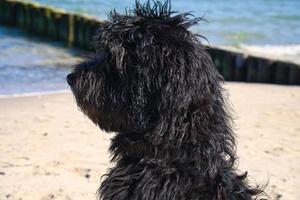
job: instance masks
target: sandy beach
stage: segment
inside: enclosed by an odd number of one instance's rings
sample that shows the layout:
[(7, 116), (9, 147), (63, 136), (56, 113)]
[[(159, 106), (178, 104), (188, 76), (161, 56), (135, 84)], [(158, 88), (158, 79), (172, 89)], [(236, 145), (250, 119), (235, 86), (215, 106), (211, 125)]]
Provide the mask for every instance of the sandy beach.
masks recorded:
[[(27, 200), (44, 200), (53, 199), (70, 200), (95, 199), (97, 189), (100, 183), (100, 178), (109, 166), (109, 155), (107, 151), (111, 134), (104, 133), (87, 119), (77, 108), (70, 92), (16, 97), (0, 97), (0, 199)], [(225, 88), (227, 89), (234, 113), (238, 146), (239, 168), (243, 171), (247, 170), (251, 178), (261, 184), (269, 182), (267, 189), (271, 199), (286, 200), (295, 200), (300, 199), (300, 143), (300, 87), (259, 84), (233, 83), (226, 83)]]

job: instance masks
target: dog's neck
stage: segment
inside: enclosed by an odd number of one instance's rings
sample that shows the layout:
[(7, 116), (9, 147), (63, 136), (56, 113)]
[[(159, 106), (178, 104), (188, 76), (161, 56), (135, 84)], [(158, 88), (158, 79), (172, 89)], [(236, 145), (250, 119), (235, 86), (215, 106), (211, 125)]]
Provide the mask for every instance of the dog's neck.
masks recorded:
[(212, 158), (207, 158), (205, 154), (198, 154), (199, 150), (201, 147), (201, 152), (205, 152), (205, 147), (200, 146), (200, 141), (199, 145), (191, 144), (185, 144), (180, 147), (176, 146), (170, 146), (166, 149), (159, 145), (155, 145), (148, 142), (147, 135), (152, 135), (153, 133), (149, 132), (145, 133), (125, 132), (120, 132), (113, 138), (110, 150), (112, 151), (113, 155), (117, 158), (125, 157), (130, 158), (137, 161), (142, 159), (157, 160), (172, 159), (172, 161), (179, 162), (186, 165), (185, 160), (189, 160), (192, 164), (193, 167), (203, 167), (203, 165), (206, 165), (205, 162), (212, 162), (207, 159), (216, 159), (215, 163), (223, 160), (223, 156), (220, 152), (216, 152), (214, 156), (212, 151), (209, 154)]
[(144, 137), (145, 133), (139, 132), (119, 132), (112, 140), (111, 146), (110, 149), (113, 155), (119, 158), (120, 157), (125, 157), (123, 156), (129, 157), (135, 159), (140, 159), (146, 157), (153, 157), (153, 152), (152, 152), (150, 147), (151, 145), (147, 142), (146, 141)]

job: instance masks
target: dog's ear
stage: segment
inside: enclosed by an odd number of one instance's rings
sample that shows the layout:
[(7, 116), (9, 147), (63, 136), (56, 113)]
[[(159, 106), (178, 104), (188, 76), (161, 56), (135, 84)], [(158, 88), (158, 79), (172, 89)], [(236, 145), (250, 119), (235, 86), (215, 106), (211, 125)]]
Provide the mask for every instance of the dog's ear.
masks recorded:
[(147, 90), (143, 81), (139, 81), (136, 85), (134, 89), (132, 89), (132, 93), (131, 97), (132, 97), (131, 107), (130, 109), (132, 121), (134, 126), (133, 128), (135, 132), (144, 132), (148, 131), (152, 129), (155, 123), (157, 116), (157, 108), (153, 105), (155, 105), (155, 101), (152, 97), (150, 92)]
[(214, 112), (222, 112), (223, 108), (221, 106), (223, 99), (216, 99), (221, 96), (220, 91), (221, 89), (220, 84), (221, 78), (218, 74), (209, 55), (202, 46), (201, 44), (191, 40), (186, 42), (190, 47), (186, 49), (182, 48), (172, 49), (171, 53), (166, 57), (164, 57), (165, 79), (161, 87), (161, 91), (159, 94), (158, 106), (161, 119), (156, 132), (159, 136), (152, 139), (160, 143), (164, 140), (168, 140), (178, 146), (187, 141), (191, 143), (196, 143), (199, 141), (199, 137), (205, 137), (205, 134), (209, 134), (208, 130), (210, 129), (209, 125), (214, 118)]
[(146, 97), (145, 90), (141, 85), (137, 85), (137, 87), (138, 88), (134, 89), (135, 94), (133, 94), (134, 96), (134, 98), (132, 98), (132, 108), (130, 109), (132, 112), (132, 119), (135, 123), (136, 125), (135, 129), (141, 129), (141, 130), (146, 128), (149, 122), (149, 117), (146, 112), (147, 108), (148, 101)]

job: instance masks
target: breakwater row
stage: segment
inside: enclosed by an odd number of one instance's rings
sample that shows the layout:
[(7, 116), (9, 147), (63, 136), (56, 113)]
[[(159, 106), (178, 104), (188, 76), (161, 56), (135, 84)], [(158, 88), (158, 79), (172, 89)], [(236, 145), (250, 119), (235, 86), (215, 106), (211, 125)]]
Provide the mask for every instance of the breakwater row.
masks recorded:
[[(40, 5), (38, 4), (12, 0), (0, 0), (0, 23), (6, 25), (19, 27), (33, 34), (65, 42), (69, 46), (75, 46), (81, 48), (91, 50), (92, 46), (93, 36), (98, 28), (103, 22), (97, 19), (81, 15), (66, 12), (62, 10)], [(208, 50), (219, 72), (224, 76), (225, 80), (232, 81), (260, 82), (267, 83), (289, 84), (296, 85), (300, 85), (300, 65), (293, 63), (255, 56), (253, 55), (249, 55), (239, 51), (224, 49), (217, 47), (209, 47)]]
[(0, 0), (0, 23), (5, 25), (12, 26), (17, 26), (30, 33), (48, 38), (65, 42), (69, 46), (74, 46), (86, 49), (90, 49), (93, 36), (97, 29), (103, 22), (99, 20), (89, 17), (65, 12), (64, 10), (51, 8), (51, 7), (44, 6), (34, 3), (10, 0)]
[(254, 82), (265, 83), (287, 84), (294, 85), (300, 85), (300, 65), (295, 63), (288, 62), (267, 58), (246, 54), (240, 51), (224, 49), (217, 47), (213, 47), (208, 49), (209, 52), (219, 72), (224, 76), (225, 80), (232, 81)]

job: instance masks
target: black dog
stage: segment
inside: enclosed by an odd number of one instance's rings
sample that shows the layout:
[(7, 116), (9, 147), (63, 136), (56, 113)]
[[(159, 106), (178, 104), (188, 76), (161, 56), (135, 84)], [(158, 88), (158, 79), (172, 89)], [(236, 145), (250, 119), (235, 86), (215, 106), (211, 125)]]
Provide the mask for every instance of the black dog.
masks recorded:
[(134, 10), (124, 15), (113, 12), (97, 34), (96, 49), (95, 55), (83, 63), (79, 64), (67, 78), (80, 109), (96, 124), (103, 130), (117, 133), (111, 144), (112, 161), (116, 162), (115, 167), (110, 170), (98, 191), (100, 198), (105, 200), (244, 200), (259, 198), (263, 191), (258, 187), (250, 187), (246, 179), (247, 174), (238, 175), (235, 166), (235, 141), (231, 126), (232, 122), (227, 109), (226, 99), (222, 95), (222, 84), (223, 80), (216, 70), (210, 57), (196, 35), (187, 29), (199, 22), (201, 18), (190, 19), (190, 13), (175, 14), (170, 8), (170, 1), (163, 4), (159, 2), (141, 4), (137, 2)]

